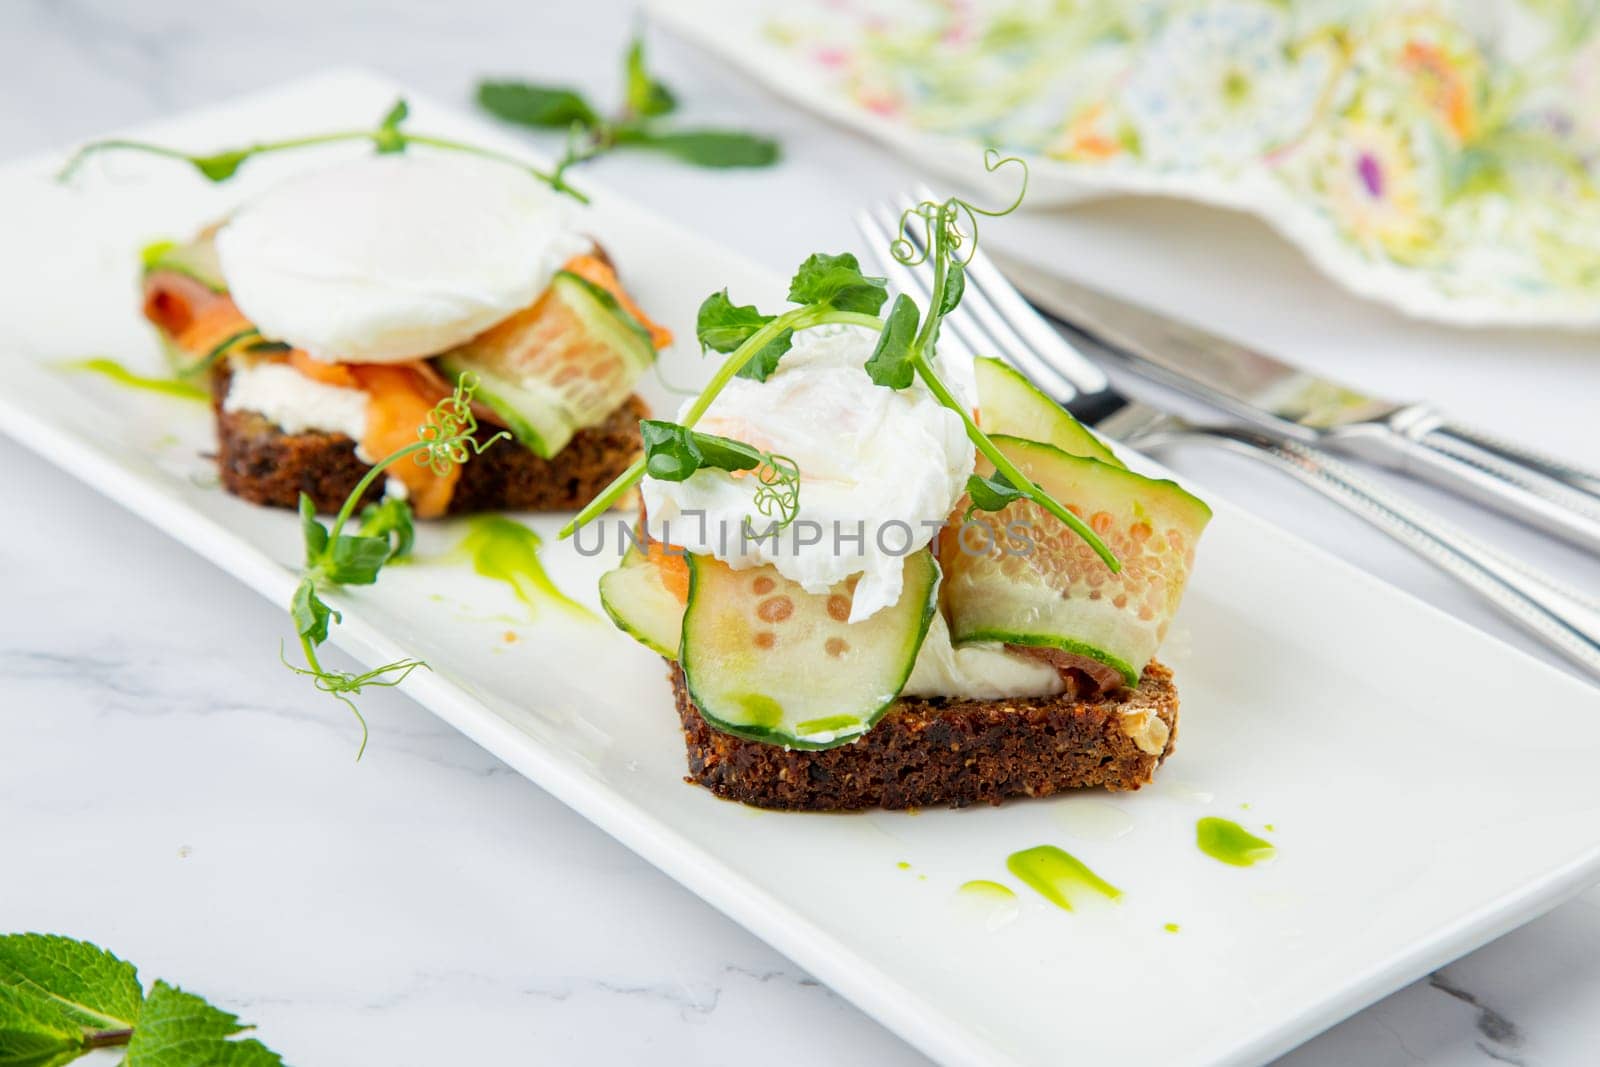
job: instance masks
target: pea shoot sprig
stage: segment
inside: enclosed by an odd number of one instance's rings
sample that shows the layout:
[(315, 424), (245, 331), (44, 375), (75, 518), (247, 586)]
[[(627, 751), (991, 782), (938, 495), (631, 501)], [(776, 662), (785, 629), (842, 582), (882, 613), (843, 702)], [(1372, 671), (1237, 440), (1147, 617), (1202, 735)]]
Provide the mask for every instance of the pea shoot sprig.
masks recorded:
[[(792, 280), (787, 299), (796, 306), (778, 315), (763, 314), (753, 306), (735, 306), (725, 290), (708, 296), (698, 312), (697, 331), (703, 350), (729, 354), (685, 415), (679, 428), (687, 433), (732, 379), (740, 376), (763, 381), (775, 371), (797, 331), (832, 323), (878, 330), (878, 340), (864, 368), (874, 384), (899, 391), (919, 380), (942, 405), (959, 414), (969, 439), (996, 469), (992, 477), (970, 476), (967, 487), (974, 510), (996, 511), (1024, 498), (1046, 511), (1083, 539), (1114, 573), (1122, 568), (1115, 554), (1086, 523), (1025, 475), (974, 422), (971, 414), (939, 375), (935, 358), (941, 321), (958, 306), (964, 290), (966, 266), (976, 249), (978, 217), (1001, 217), (1017, 209), (1026, 193), (1027, 173), (1024, 161), (989, 151), (984, 164), (991, 173), (1013, 162), (1023, 170), (1022, 186), (1012, 203), (999, 210), (986, 210), (958, 197), (920, 202), (905, 212), (889, 252), (907, 266), (931, 265), (934, 274), (929, 305), (924, 313), (907, 293), (897, 295), (886, 317), (878, 316), (888, 297), (886, 279), (863, 275), (854, 255), (814, 254), (803, 263)], [(647, 454), (610, 484), (560, 531), (564, 538), (611, 507), (646, 474), (661, 477), (653, 465), (647, 438)]]
[[(682, 429), (692, 429), (724, 387), (737, 376), (765, 381), (791, 346), (794, 332), (830, 323), (882, 329), (885, 323), (876, 316), (887, 296), (885, 279), (863, 276), (856, 257), (848, 253), (835, 256), (818, 253), (806, 259), (792, 279), (788, 299), (799, 306), (777, 315), (765, 315), (750, 305), (734, 305), (725, 289), (706, 298), (697, 314), (697, 334), (703, 350), (730, 354), (680, 420)], [(560, 535), (563, 539), (613, 506), (647, 473), (648, 454), (631, 465), (562, 528)]]
[(343, 533), (361, 500), (385, 470), (407, 458), (441, 476), (510, 435), (502, 431), (480, 442), (476, 436), (478, 424), (470, 403), (478, 381), (467, 373), (458, 380), (453, 394), (440, 401), (418, 429), (418, 440), (396, 450), (373, 465), (351, 491), (329, 527), (322, 525), (310, 496), (301, 493), (299, 507), (306, 556), (301, 579), (289, 604), (306, 665), (297, 667), (280, 652), (286, 666), (295, 673), (311, 677), (316, 687), (344, 703), (357, 718), (363, 734), (357, 759), (364, 753), (368, 735), (367, 723), (351, 697), (369, 686), (395, 687), (425, 662), (404, 658), (362, 673), (337, 672), (322, 666), (316, 650), (327, 640), (331, 623), (342, 621), (339, 613), (324, 602), (319, 592), (331, 586), (374, 584), (384, 564), (409, 556), (415, 539), (411, 509), (403, 499), (391, 498), (364, 508), (356, 534)]
[(60, 180), (69, 180), (89, 157), (110, 151), (135, 151), (184, 161), (211, 182), (218, 183), (231, 179), (247, 160), (264, 154), (343, 142), (369, 141), (378, 154), (398, 154), (415, 145), (464, 153), (509, 164), (583, 203), (589, 199), (565, 181), (563, 168), (547, 171), (531, 166), (514, 156), (457, 140), (408, 131), (402, 127), (409, 116), (409, 107), (404, 99), (399, 99), (390, 109), (378, 125), (368, 129), (346, 130), (257, 143), (204, 155), (195, 155), (164, 145), (124, 139), (111, 139), (93, 142), (82, 147), (71, 157), (58, 174)]

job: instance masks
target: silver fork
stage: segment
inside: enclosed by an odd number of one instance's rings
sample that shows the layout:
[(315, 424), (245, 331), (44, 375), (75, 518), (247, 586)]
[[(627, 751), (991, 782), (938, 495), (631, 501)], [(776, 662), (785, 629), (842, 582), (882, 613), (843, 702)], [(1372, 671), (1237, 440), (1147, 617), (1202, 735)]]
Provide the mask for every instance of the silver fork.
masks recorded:
[[(1314, 448), (1238, 425), (1197, 424), (1124, 396), (1113, 387), (1107, 375), (1034, 310), (980, 250), (967, 265), (965, 291), (960, 305), (944, 322), (939, 344), (946, 352), (964, 356), (992, 354), (1009, 362), (1088, 427), (1134, 448), (1152, 448), (1183, 441), (1209, 441), (1256, 459), (1318, 491), (1472, 589), (1505, 615), (1600, 679), (1600, 604), (1565, 590), (1557, 580), (1505, 557), (1426, 510), (1373, 483), (1343, 463)], [(902, 204), (882, 203), (857, 212), (855, 223), (891, 284), (926, 306), (930, 290), (924, 274), (901, 263), (888, 253), (894, 237), (903, 236), (916, 244), (917, 235), (899, 233), (900, 213), (917, 198), (909, 198)]]

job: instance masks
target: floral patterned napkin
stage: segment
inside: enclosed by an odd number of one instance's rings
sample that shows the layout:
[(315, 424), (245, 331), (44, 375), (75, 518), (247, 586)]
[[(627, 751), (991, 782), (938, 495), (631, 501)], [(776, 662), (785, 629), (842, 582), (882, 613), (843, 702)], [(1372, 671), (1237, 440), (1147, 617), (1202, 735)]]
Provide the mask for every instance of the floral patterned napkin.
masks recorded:
[(1422, 316), (1472, 324), (1600, 325), (1600, 0), (1186, 0), (891, 0), (661, 0), (655, 13), (744, 64), (793, 96), (949, 164), (951, 142), (1023, 153), (1059, 199), (1084, 193), (1142, 191), (1181, 195), (1256, 212), (1302, 246), (1322, 268), (1356, 291)]

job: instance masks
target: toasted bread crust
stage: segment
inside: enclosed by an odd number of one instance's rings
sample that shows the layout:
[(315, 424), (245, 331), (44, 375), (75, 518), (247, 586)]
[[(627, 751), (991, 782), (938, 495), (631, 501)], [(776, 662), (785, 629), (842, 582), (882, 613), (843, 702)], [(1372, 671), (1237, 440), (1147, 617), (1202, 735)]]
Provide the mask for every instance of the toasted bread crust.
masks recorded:
[(671, 664), (671, 681), (687, 744), (689, 780), (724, 798), (764, 808), (821, 811), (997, 804), (1016, 796), (1042, 797), (1073, 788), (1139, 789), (1176, 745), (1178, 698), (1169, 669), (1154, 661), (1147, 667), (1137, 688), (1086, 701), (1069, 695), (984, 701), (903, 697), (875, 728), (853, 743), (822, 751), (791, 750), (722, 733), (705, 722), (690, 698), (682, 669)]
[[(579, 431), (555, 457), (546, 461), (515, 441), (501, 440), (464, 464), (449, 506), (450, 515), (490, 510), (567, 511), (581, 508), (640, 455), (638, 421), (650, 412), (640, 397), (632, 396), (600, 425)], [(356, 456), (356, 443), (346, 435), (315, 432), (288, 434), (256, 412), (224, 412), (219, 399), (216, 405), (219, 474), (222, 485), (233, 494), (259, 505), (296, 508), (300, 493), (309, 495), (320, 512), (334, 513), (370, 468)], [(367, 502), (381, 498), (384, 488), (381, 479), (368, 493)], [(479, 429), (480, 441), (494, 435), (494, 427)], [(226, 396), (226, 380), (217, 383), (216, 396)]]

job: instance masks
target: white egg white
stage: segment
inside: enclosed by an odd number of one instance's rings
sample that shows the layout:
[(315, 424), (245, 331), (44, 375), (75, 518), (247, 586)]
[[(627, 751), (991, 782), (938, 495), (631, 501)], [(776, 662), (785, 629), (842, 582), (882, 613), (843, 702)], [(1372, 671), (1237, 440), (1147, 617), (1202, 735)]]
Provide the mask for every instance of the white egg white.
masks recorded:
[(898, 601), (905, 555), (927, 545), (956, 503), (974, 466), (974, 452), (959, 415), (942, 406), (921, 384), (899, 391), (876, 386), (862, 368), (874, 345), (874, 334), (854, 328), (825, 328), (803, 332), (766, 383), (737, 377), (720, 393), (694, 428), (743, 442), (793, 460), (801, 471), (798, 518), (773, 541), (740, 536), (748, 517), (760, 531), (770, 522), (754, 508), (755, 479), (704, 469), (681, 483), (645, 478), (642, 488), (652, 535), (699, 553), (711, 553), (737, 569), (768, 563), (810, 592), (820, 592), (859, 573), (850, 621), (859, 621)]
[(564, 261), (593, 247), (576, 229), (573, 203), (516, 167), (492, 161), (410, 153), (368, 156), (290, 178), (243, 207), (218, 231), (217, 244), (223, 275), (234, 301), (265, 337), (290, 343), (318, 359), (330, 362), (396, 362), (436, 355), (467, 340), (534, 302)]

